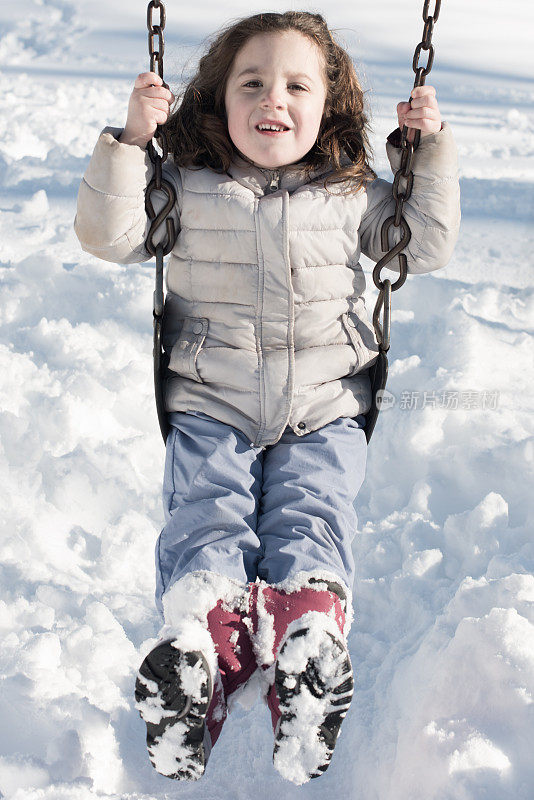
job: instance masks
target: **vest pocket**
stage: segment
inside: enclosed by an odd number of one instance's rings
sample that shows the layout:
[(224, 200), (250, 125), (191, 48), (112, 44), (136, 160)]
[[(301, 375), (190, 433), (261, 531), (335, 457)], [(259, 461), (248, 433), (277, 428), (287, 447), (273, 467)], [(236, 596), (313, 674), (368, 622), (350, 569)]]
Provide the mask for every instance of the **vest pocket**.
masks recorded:
[(169, 369), (174, 372), (182, 376), (196, 381), (202, 383), (203, 381), (197, 369), (197, 358), (206, 337), (208, 330), (208, 319), (202, 318), (185, 317), (181, 331), (178, 338), (172, 347), (169, 364)]
[(346, 312), (342, 314), (342, 321), (344, 328), (357, 355), (357, 361), (356, 365), (349, 375), (354, 375), (368, 368), (374, 364), (378, 356), (379, 349), (375, 338), (374, 331), (369, 324), (362, 320), (355, 313)]

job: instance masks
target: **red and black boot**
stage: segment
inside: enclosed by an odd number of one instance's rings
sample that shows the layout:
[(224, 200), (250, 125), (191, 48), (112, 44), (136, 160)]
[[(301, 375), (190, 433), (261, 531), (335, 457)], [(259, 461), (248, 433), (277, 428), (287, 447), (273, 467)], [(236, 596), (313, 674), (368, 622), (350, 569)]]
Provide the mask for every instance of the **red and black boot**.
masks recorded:
[[(136, 706), (147, 727), (147, 745), (151, 763), (158, 772), (170, 778), (182, 780), (198, 780), (204, 773), (210, 753), (220, 734), (228, 712), (227, 699), (255, 673), (257, 666), (244, 617), (247, 609), (245, 586), (238, 592), (232, 586), (231, 597), (221, 598), (203, 615), (199, 611), (206, 602), (206, 573), (200, 586), (196, 615), (187, 614), (183, 586), (177, 588), (166, 607), (166, 619), (179, 619), (179, 608), (183, 608), (183, 616), (178, 625), (166, 624), (162, 630), (162, 638), (143, 661), (138, 673), (135, 689)], [(190, 581), (189, 589), (196, 586)]]
[(309, 577), (300, 587), (289, 591), (289, 583), (270, 585), (263, 582), (250, 584), (250, 619), (257, 662), (262, 668), (266, 682), (265, 699), (270, 709), (274, 736), (273, 763), (282, 776), (299, 785), (323, 774), (329, 766), (342, 723), (351, 702), (353, 691), (353, 675), (345, 635), (347, 593), (338, 582)]

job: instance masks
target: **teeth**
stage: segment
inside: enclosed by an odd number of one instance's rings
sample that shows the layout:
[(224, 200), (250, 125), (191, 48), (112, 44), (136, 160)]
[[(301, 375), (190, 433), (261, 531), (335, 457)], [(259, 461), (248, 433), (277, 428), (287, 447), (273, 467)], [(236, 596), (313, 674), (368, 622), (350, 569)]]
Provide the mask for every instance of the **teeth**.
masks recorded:
[(278, 126), (266, 124), (259, 124), (258, 127), (259, 130), (267, 130), (282, 131), (286, 129), (282, 126)]

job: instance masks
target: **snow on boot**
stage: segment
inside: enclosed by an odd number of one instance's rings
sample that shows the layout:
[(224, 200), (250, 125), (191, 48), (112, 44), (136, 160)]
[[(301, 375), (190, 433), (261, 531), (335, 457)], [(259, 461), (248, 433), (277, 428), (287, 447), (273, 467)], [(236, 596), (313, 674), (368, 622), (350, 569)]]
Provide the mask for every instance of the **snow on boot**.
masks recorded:
[(182, 651), (173, 640), (168, 640), (157, 645), (145, 658), (139, 670), (135, 690), (136, 706), (147, 726), (147, 746), (151, 763), (158, 772), (170, 778), (195, 780), (201, 777), (204, 772), (208, 756), (205, 746), (206, 735), (205, 718), (213, 696), (213, 683), (207, 661), (201, 651)]
[(172, 585), (163, 598), (165, 622), (156, 645), (145, 658), (138, 673), (135, 692), (136, 706), (147, 727), (147, 745), (151, 763), (158, 772), (170, 778), (182, 780), (197, 780), (203, 775), (212, 748), (218, 738), (227, 715), (226, 697), (249, 678), (256, 668), (254, 655), (242, 614), (247, 608), (246, 586), (209, 571), (197, 571), (187, 575)]
[(223, 600), (219, 600), (217, 604), (207, 615), (208, 628), (216, 650), (220, 678), (222, 702), (215, 706), (212, 713), (208, 712), (208, 724), (213, 745), (219, 736), (229, 708), (227, 704), (229, 699), (236, 691), (244, 686), (257, 669), (257, 665), (244, 616), (248, 607), (241, 602), (239, 607), (230, 608)]
[(276, 728), (273, 760), (275, 767), (282, 776), (299, 785), (324, 773), (329, 766), (341, 725), (350, 705), (354, 685), (350, 658), (343, 640), (310, 621), (310, 627), (303, 627), (289, 634), (277, 657), (271, 703), (273, 707), (278, 700), (280, 715)]
[(353, 690), (352, 668), (346, 644), (345, 630), (347, 626), (348, 603), (351, 599), (349, 589), (333, 580), (324, 580), (304, 574), (282, 584), (270, 585), (262, 581), (250, 585), (249, 613), (252, 626), (252, 637), (257, 661), (264, 673), (266, 688), (264, 697), (270, 709), (275, 740), (273, 752), (273, 764), (283, 777), (299, 785), (324, 773), (330, 762), (343, 719), (351, 702)]

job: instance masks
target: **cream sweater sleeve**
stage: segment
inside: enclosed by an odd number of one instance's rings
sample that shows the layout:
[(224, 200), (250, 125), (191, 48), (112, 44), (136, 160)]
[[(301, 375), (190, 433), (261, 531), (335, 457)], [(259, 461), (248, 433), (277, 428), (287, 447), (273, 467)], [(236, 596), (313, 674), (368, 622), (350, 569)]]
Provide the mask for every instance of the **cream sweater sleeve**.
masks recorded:
[[(457, 150), (450, 126), (445, 120), (439, 132), (422, 138), (414, 156), (412, 169), (414, 176), (412, 192), (403, 209), (403, 214), (411, 230), (411, 239), (404, 251), (407, 257), (408, 273), (426, 273), (445, 266), (449, 261), (458, 237), (461, 216)], [(367, 186), (367, 207), (362, 217), (359, 232), (362, 252), (376, 262), (385, 254), (381, 246), (381, 230), (383, 222), (395, 213), (395, 202), (392, 195), (392, 184), (382, 179), (377, 179)], [(402, 152), (399, 140), (400, 130), (396, 129), (388, 138), (386, 148), (392, 172), (396, 173), (400, 166)], [(401, 240), (399, 229), (392, 226), (390, 230), (389, 247)], [(398, 258), (396, 257), (385, 267), (398, 271)], [(389, 274), (385, 271), (383, 277)]]
[[(150, 224), (145, 209), (145, 187), (152, 176), (153, 168), (147, 152), (136, 145), (123, 144), (118, 141), (123, 129), (107, 127), (101, 132), (79, 188), (74, 229), (83, 250), (101, 259), (117, 263), (130, 263), (146, 261), (152, 257), (146, 249), (144, 243)], [(175, 225), (175, 230), (179, 230), (181, 180), (179, 170), (168, 160), (163, 167), (164, 177), (174, 186), (177, 196), (177, 202), (171, 212)], [(153, 203), (157, 214), (166, 202), (166, 194), (154, 193)], [(165, 237), (165, 228), (161, 225), (156, 238), (156, 243)]]

